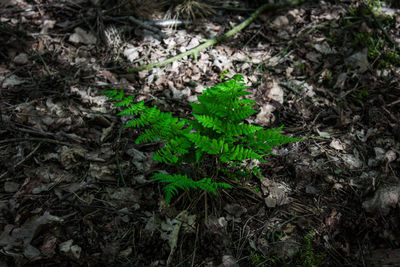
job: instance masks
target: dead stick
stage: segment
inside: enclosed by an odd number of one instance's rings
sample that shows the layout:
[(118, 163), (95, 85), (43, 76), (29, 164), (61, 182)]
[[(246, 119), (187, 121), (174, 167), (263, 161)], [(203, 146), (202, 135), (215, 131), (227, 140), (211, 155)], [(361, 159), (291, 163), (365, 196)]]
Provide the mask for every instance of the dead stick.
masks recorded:
[(134, 68), (130, 68), (126, 71), (131, 72), (137, 72), (143, 70), (147, 70), (151, 69), (155, 67), (161, 67), (169, 64), (177, 60), (179, 60), (187, 56), (193, 55), (197, 58), (198, 52), (206, 48), (224, 40), (232, 36), (246, 27), (260, 15), (263, 11), (269, 10), (280, 9), (280, 8), (296, 6), (311, 0), (296, 0), (291, 2), (276, 4), (264, 4), (259, 8), (247, 19), (229, 31), (224, 34), (218, 36), (192, 49), (178, 55), (170, 58), (164, 61), (152, 63)]
[(77, 146), (69, 143), (56, 140), (47, 138), (37, 138), (32, 137), (28, 138), (14, 138), (2, 140), (1, 139), (0, 144), (10, 143), (17, 142), (29, 141), (44, 142), (56, 144), (75, 147), (73, 146)]
[[(14, 167), (14, 169), (30, 158), (34, 153), (38, 150), (42, 143), (39, 143), (29, 155), (17, 163)], [(0, 179), (1, 179), (5, 176), (7, 175), (8, 171), (6, 171), (6, 172), (1, 175), (0, 174)]]

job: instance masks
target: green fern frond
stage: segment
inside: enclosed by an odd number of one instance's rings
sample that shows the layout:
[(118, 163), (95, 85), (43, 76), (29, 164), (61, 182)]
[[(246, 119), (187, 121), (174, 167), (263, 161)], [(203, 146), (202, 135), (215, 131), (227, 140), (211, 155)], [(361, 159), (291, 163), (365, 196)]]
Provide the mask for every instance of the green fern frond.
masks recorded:
[(153, 123), (158, 120), (161, 112), (160, 109), (159, 111), (155, 105), (154, 107), (145, 109), (143, 113), (141, 113), (139, 118), (134, 119), (128, 122), (124, 127), (126, 128), (131, 127), (136, 127), (134, 128), (147, 126)]
[(220, 183), (214, 182), (209, 178), (204, 178), (198, 181), (195, 181), (189, 178), (185, 175), (176, 174), (172, 175), (160, 173), (153, 174), (153, 179), (159, 182), (166, 183), (168, 184), (164, 188), (166, 206), (174, 196), (178, 194), (178, 190), (181, 189), (187, 191), (194, 189), (200, 189), (206, 192), (216, 194), (216, 190), (220, 188), (231, 188), (231, 186), (225, 183)]
[(164, 148), (158, 150), (154, 156), (153, 157), (154, 160), (168, 164), (173, 164), (177, 163), (182, 156), (188, 153), (190, 148), (192, 147), (191, 142), (184, 137), (177, 137), (177, 138), (169, 140), (169, 142), (165, 144)]
[(144, 101), (141, 101), (141, 102), (134, 104), (132, 104), (128, 107), (117, 114), (119, 116), (123, 116), (127, 115), (131, 116), (133, 115), (137, 115), (141, 112), (142, 112), (149, 108), (145, 106), (144, 105)]
[[(251, 107), (255, 104), (254, 100), (245, 98), (250, 92), (244, 90), (248, 87), (244, 84), (242, 75), (235, 75), (232, 79), (206, 89), (198, 98), (199, 103), (191, 103), (193, 119), (182, 119), (174, 117), (171, 113), (162, 112), (156, 106), (146, 107), (143, 101), (134, 104), (134, 96), (125, 97), (123, 91), (112, 90), (102, 93), (114, 101), (120, 101), (113, 106), (124, 108), (118, 115), (129, 115), (132, 119), (123, 127), (143, 128), (135, 143), (142, 143), (160, 141), (161, 148), (157, 150), (153, 158), (157, 161), (167, 164), (174, 165), (184, 162), (197, 163), (207, 154), (230, 164), (238, 164), (245, 159), (256, 159), (263, 161), (264, 156), (271, 153), (274, 146), (302, 140), (285, 136), (281, 133), (282, 127), (275, 129), (264, 130), (263, 127), (248, 124), (245, 119), (258, 112)], [(198, 189), (215, 194), (218, 188), (230, 188), (228, 184), (214, 182), (208, 178), (195, 181), (184, 175), (154, 174), (154, 180), (167, 184), (164, 189), (167, 205), (172, 197), (178, 194), (179, 190), (185, 190)]]
[(222, 129), (222, 125), (223, 123), (217, 118), (206, 115), (197, 115), (195, 114), (193, 115), (202, 126), (206, 128), (210, 128), (214, 130), (218, 133), (221, 133)]
[(214, 86), (205, 90), (202, 95), (197, 96), (200, 104), (195, 103), (191, 104), (193, 109), (193, 113), (199, 115), (205, 115), (217, 118), (221, 120), (233, 123), (240, 123), (248, 117), (256, 113), (257, 111), (252, 109), (252, 107), (255, 102), (254, 100), (241, 98), (252, 93), (243, 90), (247, 88), (242, 81), (244, 77), (238, 75), (228, 81)]
[(222, 133), (228, 137), (231, 136), (235, 136), (246, 135), (251, 134), (259, 130), (263, 129), (262, 127), (246, 124), (234, 124), (229, 121), (221, 121), (220, 119), (206, 115), (200, 115), (194, 114), (194, 116), (197, 120), (203, 127), (212, 129), (218, 133), (220, 134)]
[(122, 100), (118, 102), (113, 105), (115, 107), (129, 107), (132, 102), (133, 102), (134, 96), (128, 96), (126, 97)]
[(136, 144), (140, 144), (148, 142), (152, 142), (156, 141), (160, 139), (160, 132), (155, 130), (154, 128), (149, 128), (151, 129), (145, 129), (143, 133), (137, 138), (135, 142)]
[(282, 125), (282, 127), (275, 129), (269, 129), (261, 131), (260, 132), (257, 136), (258, 139), (263, 140), (264, 138), (264, 142), (271, 146), (280, 146), (278, 145), (299, 141), (303, 140), (301, 139), (289, 137), (284, 135), (280, 132), (283, 127)]
[[(221, 118), (225, 117), (228, 113), (228, 107), (223, 103), (219, 103), (218, 101), (210, 100), (210, 101), (199, 104), (195, 103), (191, 103), (192, 108), (193, 110), (193, 114), (203, 115), (207, 114), (216, 116)], [(202, 96), (198, 96), (199, 102)]]
[(222, 162), (235, 161), (241, 161), (247, 159), (261, 159), (262, 157), (263, 156), (259, 154), (250, 149), (248, 149), (240, 145), (236, 145), (221, 155), (221, 160)]
[(112, 101), (118, 101), (124, 99), (124, 92), (123, 90), (119, 91), (115, 89), (113, 90), (109, 90), (102, 92), (102, 94), (109, 98)]
[(192, 142), (202, 151), (212, 155), (215, 154), (220, 154), (229, 149), (229, 148), (228, 144), (224, 143), (224, 141), (220, 139), (215, 139), (204, 136), (198, 133), (193, 133), (191, 134), (187, 134), (186, 137)]
[(226, 123), (224, 123), (222, 128), (222, 132), (226, 133), (226, 136), (234, 136), (247, 135), (252, 134), (261, 129), (262, 129), (262, 127), (246, 124), (240, 124), (236, 125), (228, 122)]
[(280, 132), (283, 126), (278, 128), (257, 131), (255, 135), (247, 137), (246, 143), (256, 151), (263, 153), (270, 153), (274, 146), (278, 146), (283, 144), (295, 142), (303, 140), (301, 139), (289, 137), (284, 135)]

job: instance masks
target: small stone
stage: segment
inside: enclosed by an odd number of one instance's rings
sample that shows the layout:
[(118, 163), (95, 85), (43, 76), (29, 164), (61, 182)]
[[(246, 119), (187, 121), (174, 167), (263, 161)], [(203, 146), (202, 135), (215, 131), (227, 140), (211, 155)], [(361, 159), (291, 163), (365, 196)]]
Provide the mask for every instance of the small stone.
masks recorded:
[(12, 182), (5, 182), (4, 185), (4, 191), (8, 193), (12, 193), (17, 192), (20, 186), (18, 183)]
[(17, 55), (13, 60), (13, 62), (19, 65), (23, 65), (27, 63), (28, 63), (28, 55), (24, 53), (21, 53)]

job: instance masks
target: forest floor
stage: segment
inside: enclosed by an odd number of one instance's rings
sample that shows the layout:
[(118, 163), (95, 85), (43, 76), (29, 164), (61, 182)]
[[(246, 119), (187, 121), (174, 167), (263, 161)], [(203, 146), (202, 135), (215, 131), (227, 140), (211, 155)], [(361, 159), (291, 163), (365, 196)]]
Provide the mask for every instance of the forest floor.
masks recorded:
[[(164, 66), (128, 74), (128, 68), (163, 60), (198, 46), (205, 40), (224, 33), (247, 18), (257, 7), (245, 1), (235, 1), (239, 6), (221, 6), (192, 23), (156, 30), (141, 27), (126, 18), (131, 15), (146, 20), (164, 19), (166, 12), (156, 10), (157, 1), (131, 1), (132, 6), (99, 5), (99, 1), (69, 1), (11, 0), (0, 3), (0, 266), (75, 266), (215, 266), (400, 266), (400, 55), (400, 9), (388, 6), (371, 14), (361, 1), (339, 0), (314, 1), (297, 6), (264, 12), (247, 27), (230, 38), (199, 52), (197, 58), (187, 57)], [(248, 122), (268, 128), (284, 125), (284, 134), (304, 140), (276, 148), (266, 163), (259, 165), (263, 179), (236, 174), (229, 182), (234, 188), (222, 190), (215, 196), (193, 191), (177, 196), (165, 207), (162, 185), (151, 180), (152, 173), (171, 169), (151, 159), (158, 144), (135, 145), (138, 129), (122, 128), (127, 119), (115, 116), (118, 110), (100, 93), (112, 89), (124, 89), (126, 93), (181, 117), (190, 116), (191, 104), (203, 90), (235, 75), (242, 74), (259, 111)]]

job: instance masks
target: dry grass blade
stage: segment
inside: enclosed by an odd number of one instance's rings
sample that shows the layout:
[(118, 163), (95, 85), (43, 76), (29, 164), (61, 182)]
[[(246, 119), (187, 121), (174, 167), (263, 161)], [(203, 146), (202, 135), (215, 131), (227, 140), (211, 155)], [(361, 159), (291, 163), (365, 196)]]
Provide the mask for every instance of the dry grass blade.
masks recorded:
[[(167, 19), (173, 18), (174, 19), (182, 19), (182, 18), (194, 20), (198, 17), (203, 18), (207, 16), (211, 15), (215, 13), (215, 7), (211, 4), (206, 2), (195, 0), (179, 0), (172, 4), (171, 8), (169, 10), (166, 15)], [(171, 2), (172, 1), (163, 1), (164, 5)]]

